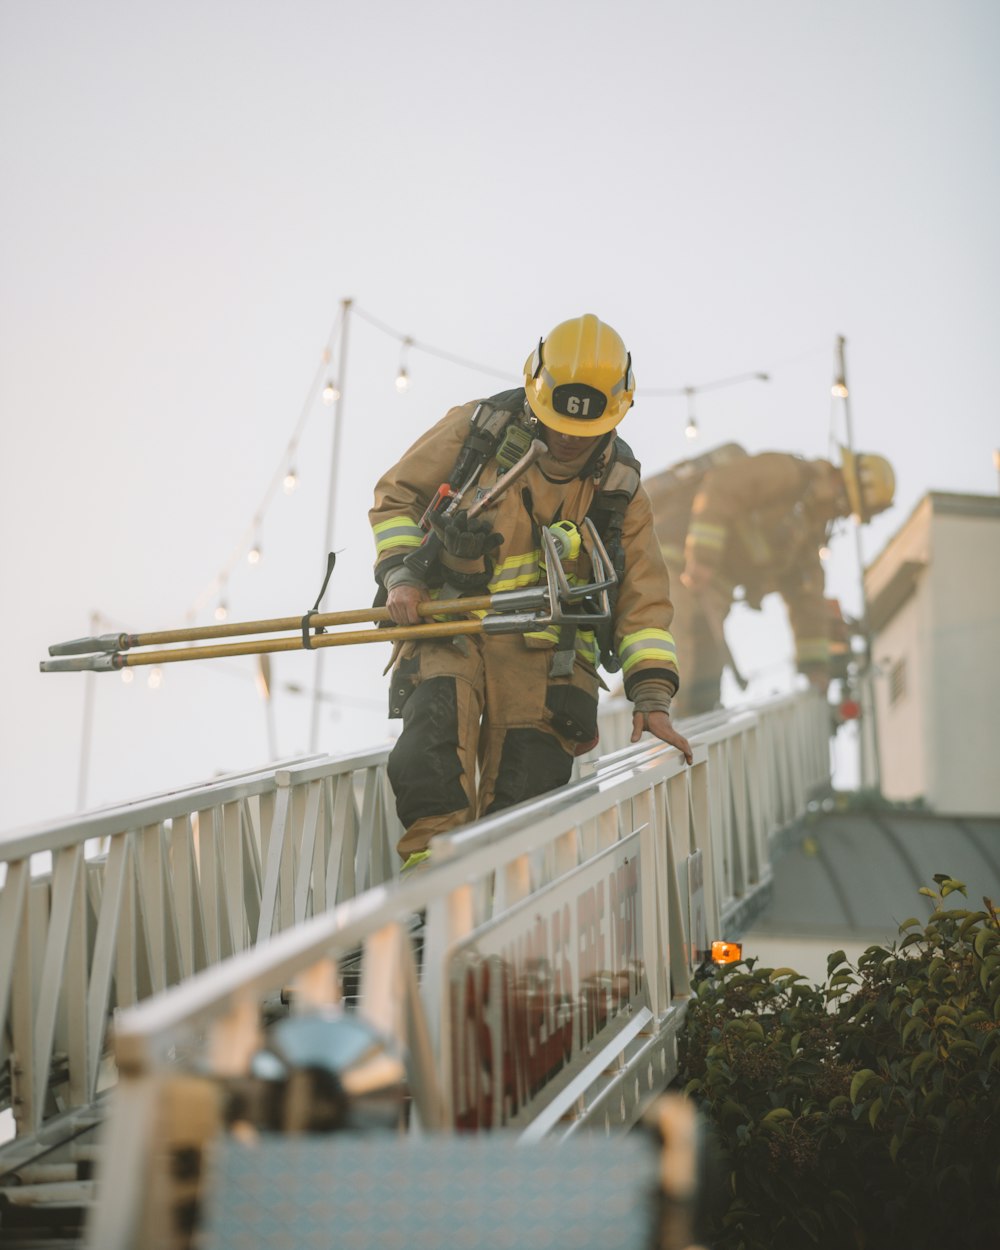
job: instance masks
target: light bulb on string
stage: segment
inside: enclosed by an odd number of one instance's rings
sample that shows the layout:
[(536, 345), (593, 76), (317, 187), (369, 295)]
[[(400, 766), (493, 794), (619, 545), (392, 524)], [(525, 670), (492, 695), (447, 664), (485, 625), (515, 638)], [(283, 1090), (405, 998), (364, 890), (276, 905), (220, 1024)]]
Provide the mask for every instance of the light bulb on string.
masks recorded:
[(220, 599), (220, 600), (214, 611), (214, 619), (218, 622), (224, 622), (228, 616), (228, 610), (227, 605), (224, 599)]
[(322, 398), (324, 403), (328, 405), (334, 404), (340, 398), (340, 392), (334, 381), (328, 379), (325, 384), (322, 391)]
[(820, 546), (818, 554), (821, 561), (825, 562), (831, 557), (831, 551), (829, 547), (825, 545), (821, 547)]
[(685, 427), (685, 436), (690, 441), (698, 437), (699, 432), (694, 409), (694, 388), (686, 388), (685, 393), (687, 400), (688, 416), (687, 423)]
[(246, 562), (250, 565), (258, 565), (264, 557), (264, 551), (260, 544), (260, 528), (261, 516), (254, 516), (254, 541), (246, 553)]
[(298, 478), (297, 473), (294, 467), (289, 467), (284, 476), (283, 483), (283, 488), (286, 495), (289, 495), (294, 492), (298, 484)]
[(403, 339), (400, 356), (398, 371), (395, 381), (395, 385), (398, 392), (402, 393), (406, 391), (410, 384), (410, 379), (406, 367), (406, 358), (407, 352), (413, 341), (409, 336)]
[(155, 666), (150, 669), (147, 680), (148, 689), (157, 690), (162, 686), (163, 680), (163, 675), (162, 670), (159, 666)]
[(845, 399), (848, 397), (849, 393), (846, 382), (842, 376), (836, 378), (831, 388), (831, 395), (836, 398)]
[(121, 679), (124, 685), (132, 684), (134, 680), (134, 673), (132, 669), (128, 667), (126, 667), (121, 670)]

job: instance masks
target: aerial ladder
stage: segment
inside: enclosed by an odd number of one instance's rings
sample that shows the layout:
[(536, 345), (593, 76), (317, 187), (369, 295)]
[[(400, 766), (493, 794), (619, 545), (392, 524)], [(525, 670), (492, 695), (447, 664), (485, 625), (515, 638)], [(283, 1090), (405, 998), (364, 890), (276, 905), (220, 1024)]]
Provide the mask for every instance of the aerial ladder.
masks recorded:
[[(302, 1085), (267, 1070), (276, 1030), (362, 1026), (380, 1055), (396, 1137), (444, 1142), (470, 1132), (537, 1145), (621, 1134), (642, 1121), (675, 1075), (677, 1039), (694, 978), (713, 939), (735, 939), (767, 902), (772, 847), (829, 778), (828, 708), (817, 696), (803, 694), (686, 723), (694, 765), (660, 742), (629, 744), (630, 706), (610, 699), (602, 711), (603, 756), (584, 761), (567, 787), (437, 839), (432, 869), (401, 882), (394, 847), (400, 832), (385, 774), (388, 747), (345, 757), (312, 756), (5, 837), (0, 844), (4, 874), (0, 903), (0, 1017), (6, 1102), (17, 1132), (0, 1150), (0, 1215), (8, 1231), (78, 1219), (78, 1237), (90, 1246), (186, 1245), (201, 1211), (223, 1220), (225, 1193), (205, 1167), (223, 1149), (226, 1167), (259, 1159), (239, 1154), (241, 1134), (273, 1139), (261, 1126), (287, 1126), (301, 1143)], [(357, 1114), (374, 1077), (335, 1073)]]

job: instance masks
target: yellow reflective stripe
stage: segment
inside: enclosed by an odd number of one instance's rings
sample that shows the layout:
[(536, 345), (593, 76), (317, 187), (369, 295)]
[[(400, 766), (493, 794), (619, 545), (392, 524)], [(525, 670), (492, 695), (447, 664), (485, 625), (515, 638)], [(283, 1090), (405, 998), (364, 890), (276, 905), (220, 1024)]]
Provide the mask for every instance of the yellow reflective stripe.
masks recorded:
[(394, 518), (373, 524), (373, 533), (375, 537), (377, 554), (381, 555), (395, 547), (417, 547), (422, 543), (424, 536), (423, 530), (406, 518)]
[[(592, 631), (586, 630), (576, 630), (575, 648), (578, 653), (591, 664), (596, 666), (597, 651), (596, 640)], [(524, 636), (555, 644), (558, 644), (559, 632), (559, 627), (552, 625), (542, 630), (526, 632)]]
[(558, 641), (558, 628), (554, 626), (549, 626), (544, 629), (536, 631), (527, 631), (524, 636), (538, 639), (543, 641), (555, 643)]
[[(506, 557), (501, 563), (496, 566), (488, 587), (490, 594), (537, 584), (542, 578), (545, 566), (541, 550), (536, 549), (530, 552)], [(567, 578), (571, 585), (585, 585), (585, 579), (571, 573)], [(418, 537), (417, 546), (423, 537), (422, 531), (415, 528), (414, 532)], [(394, 545), (402, 545), (398, 537), (393, 538)], [(380, 526), (385, 527), (395, 523), (383, 522)], [(401, 528), (397, 526), (395, 533), (399, 534)]]
[(540, 576), (540, 566), (541, 552), (537, 549), (529, 553), (505, 558), (495, 569), (489, 584), (490, 593), (520, 588), (524, 586), (537, 584)]
[(639, 642), (645, 642), (651, 640), (658, 640), (665, 641), (672, 650), (674, 643), (672, 636), (668, 631), (657, 628), (646, 628), (623, 636), (619, 652), (620, 656), (627, 649)]
[(538, 580), (538, 572), (537, 568), (532, 571), (514, 577), (496, 578), (492, 579), (488, 588), (491, 593), (510, 590), (536, 584)]
[(657, 629), (645, 629), (623, 637), (618, 653), (624, 677), (637, 663), (651, 660), (676, 670), (677, 665), (676, 648), (672, 637), (669, 632)]
[(589, 631), (578, 631), (577, 638), (577, 650), (582, 653), (592, 666), (596, 667), (598, 655), (598, 650), (595, 637), (593, 633)]
[(720, 549), (724, 546), (726, 535), (726, 527), (698, 521), (692, 521), (689, 530), (689, 539), (694, 543), (709, 548)]

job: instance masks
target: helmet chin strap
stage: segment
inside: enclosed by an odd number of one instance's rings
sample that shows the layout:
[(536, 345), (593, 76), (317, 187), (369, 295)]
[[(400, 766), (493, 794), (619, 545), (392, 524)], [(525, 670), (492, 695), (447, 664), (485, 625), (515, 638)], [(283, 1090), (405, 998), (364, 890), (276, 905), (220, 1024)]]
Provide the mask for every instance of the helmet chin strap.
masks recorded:
[(614, 428), (602, 436), (585, 463), (577, 475), (579, 479), (584, 480), (593, 473), (597, 463), (615, 436)]

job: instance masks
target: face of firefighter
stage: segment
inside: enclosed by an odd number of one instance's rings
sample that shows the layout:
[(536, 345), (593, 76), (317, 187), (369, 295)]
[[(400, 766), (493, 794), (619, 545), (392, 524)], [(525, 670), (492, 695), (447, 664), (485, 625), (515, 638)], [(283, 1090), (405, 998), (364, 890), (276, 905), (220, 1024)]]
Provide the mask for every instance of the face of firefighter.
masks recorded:
[(578, 437), (566, 435), (548, 427), (543, 427), (545, 440), (551, 454), (558, 461), (564, 463), (574, 461), (590, 451), (599, 440), (600, 436), (588, 437)]

